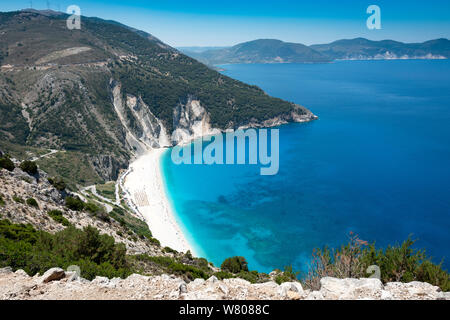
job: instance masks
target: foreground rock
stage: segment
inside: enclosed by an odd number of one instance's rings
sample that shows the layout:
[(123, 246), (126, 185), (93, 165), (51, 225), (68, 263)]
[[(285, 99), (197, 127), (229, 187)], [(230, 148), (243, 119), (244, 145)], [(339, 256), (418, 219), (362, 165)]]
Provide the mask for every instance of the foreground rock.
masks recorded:
[(13, 272), (11, 268), (0, 269), (0, 299), (53, 300), (186, 300), (335, 300), (358, 300), (362, 299), (381, 300), (437, 300), (450, 299), (449, 293), (442, 293), (439, 288), (425, 283), (415, 282), (406, 284), (400, 283), (390, 283), (383, 285), (378, 279), (345, 279), (323, 278), (321, 282), (321, 290), (312, 292), (308, 290), (304, 290), (299, 283), (285, 283), (280, 286), (273, 282), (269, 282), (261, 284), (253, 284), (241, 279), (229, 279), (221, 281), (214, 277), (207, 280), (199, 279), (189, 283), (173, 276), (166, 275), (149, 277), (135, 274), (126, 279), (97, 277), (91, 282), (77, 276), (72, 272), (65, 272), (61, 269), (55, 268), (49, 270), (42, 276), (29, 277), (24, 271), (20, 270)]
[(43, 283), (47, 283), (53, 281), (61, 280), (62, 279), (66, 277), (64, 270), (60, 268), (51, 268), (53, 269), (49, 269), (47, 272), (46, 271), (42, 277), (42, 281)]

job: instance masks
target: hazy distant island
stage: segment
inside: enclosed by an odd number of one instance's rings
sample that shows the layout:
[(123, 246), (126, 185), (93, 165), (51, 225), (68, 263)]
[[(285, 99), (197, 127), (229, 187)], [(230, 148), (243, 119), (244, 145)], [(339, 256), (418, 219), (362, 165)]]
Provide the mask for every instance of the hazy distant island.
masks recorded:
[(446, 39), (431, 40), (423, 43), (404, 43), (392, 40), (374, 41), (362, 38), (347, 40), (340, 40), (327, 44), (321, 44), (308, 46), (297, 43), (289, 43), (278, 40), (264, 39), (242, 43), (232, 47), (211, 49), (207, 47), (203, 50), (198, 47), (192, 48), (186, 47), (178, 49), (190, 56), (209, 65), (232, 64), (275, 63), (324, 63), (339, 60), (377, 60), (400, 59), (446, 59), (450, 57), (450, 41)]

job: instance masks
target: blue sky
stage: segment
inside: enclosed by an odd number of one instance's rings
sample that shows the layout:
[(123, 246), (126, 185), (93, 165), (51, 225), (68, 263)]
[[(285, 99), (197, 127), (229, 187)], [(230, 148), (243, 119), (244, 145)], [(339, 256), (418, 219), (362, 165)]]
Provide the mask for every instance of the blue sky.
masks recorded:
[[(220, 1), (210, 0), (147, 0), (100, 0), (96, 1), (78, 0), (48, 0), (51, 9), (64, 11), (71, 3), (80, 6), (83, 15), (115, 20), (150, 33), (173, 46), (226, 46), (261, 38), (274, 38), (286, 41), (308, 44), (325, 43), (344, 38), (364, 37), (375, 40), (388, 39), (411, 42), (418, 42), (441, 37), (450, 38), (450, 0), (409, 1), (401, 0), (308, 0), (280, 0), (276, 1), (260, 0), (224, 0)], [(367, 30), (366, 21), (369, 16), (366, 12), (367, 7), (374, 4), (381, 8), (382, 30)], [(0, 11), (10, 11), (30, 7), (30, 0), (0, 0)], [(35, 9), (47, 9), (47, 0), (32, 0)]]

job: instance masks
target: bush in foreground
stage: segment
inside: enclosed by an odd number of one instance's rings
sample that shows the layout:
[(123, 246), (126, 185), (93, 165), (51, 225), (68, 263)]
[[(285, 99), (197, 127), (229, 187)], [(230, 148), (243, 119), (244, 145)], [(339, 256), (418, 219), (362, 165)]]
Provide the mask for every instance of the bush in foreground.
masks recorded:
[(278, 273), (275, 277), (275, 282), (278, 284), (283, 284), (281, 283), (296, 281), (299, 275), (299, 272), (294, 272), (292, 266), (286, 266), (283, 272)]
[(408, 282), (415, 281), (426, 282), (439, 287), (444, 291), (450, 291), (450, 282), (449, 273), (442, 268), (442, 263), (437, 265), (432, 262), (431, 257), (427, 256), (424, 250), (419, 250), (412, 247), (416, 241), (409, 238), (400, 245), (394, 246), (390, 246), (385, 249), (376, 249), (374, 244), (369, 245), (366, 241), (360, 240), (357, 235), (351, 233), (349, 243), (341, 248), (333, 250), (328, 248), (318, 249), (314, 251), (309, 273), (303, 280), (304, 285), (309, 288), (315, 290), (320, 289), (320, 279), (324, 277), (349, 278), (364, 278), (372, 275), (367, 273), (369, 266), (375, 265), (379, 267), (381, 272), (381, 280), (383, 283), (392, 282)]
[(82, 230), (70, 227), (55, 234), (35, 230), (31, 225), (13, 224), (7, 220), (0, 220), (0, 267), (11, 266), (14, 270), (23, 269), (30, 275), (38, 273), (42, 274), (49, 269), (57, 266), (65, 269), (71, 265), (78, 265), (81, 269), (82, 277), (91, 280), (97, 276), (126, 278), (132, 271), (126, 259), (126, 249), (124, 245), (115, 243), (114, 238), (107, 235), (100, 235), (99, 231), (92, 227), (87, 227)]
[(222, 263), (221, 268), (225, 271), (227, 271), (236, 274), (240, 273), (242, 271), (246, 272), (249, 271), (248, 268), (248, 264), (245, 258), (243, 257), (232, 257), (227, 259)]

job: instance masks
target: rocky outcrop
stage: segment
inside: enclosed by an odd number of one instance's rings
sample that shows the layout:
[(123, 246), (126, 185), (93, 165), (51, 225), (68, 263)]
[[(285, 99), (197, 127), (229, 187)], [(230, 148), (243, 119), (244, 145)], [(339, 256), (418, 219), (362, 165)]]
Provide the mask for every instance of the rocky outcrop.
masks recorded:
[(153, 148), (169, 147), (171, 144), (165, 128), (162, 122), (157, 118), (154, 115), (150, 110), (149, 106), (145, 104), (141, 97), (138, 98), (132, 95), (127, 95), (127, 100), (126, 104), (131, 111), (133, 115), (137, 122), (136, 125), (140, 134), (138, 135), (139, 139), (149, 146)]
[(287, 114), (281, 115), (277, 117), (263, 121), (257, 121), (256, 119), (245, 125), (241, 125), (238, 129), (257, 128), (268, 128), (275, 127), (290, 123), (300, 123), (313, 121), (318, 119), (318, 117), (308, 110), (303, 109), (299, 105), (295, 110)]
[(88, 157), (88, 159), (92, 166), (100, 176), (105, 178), (105, 179), (114, 181), (118, 179), (119, 175), (121, 169), (126, 169), (127, 165), (126, 163), (118, 161), (116, 157), (109, 155), (92, 155)]
[(133, 130), (132, 125), (128, 117), (127, 106), (126, 102), (123, 101), (123, 96), (120, 83), (112, 79), (110, 81), (110, 88), (112, 96), (112, 102), (116, 113), (123, 127), (125, 134), (125, 140), (128, 145), (129, 149), (138, 155), (146, 152), (150, 146), (145, 144), (145, 142), (141, 141), (138, 137), (140, 133)]
[[(260, 121), (253, 119), (244, 124), (233, 123), (229, 123), (226, 129), (222, 129), (214, 128), (211, 123), (210, 115), (200, 101), (196, 99), (192, 96), (188, 96), (186, 102), (181, 102), (173, 109), (173, 131), (169, 132), (164, 125), (162, 121), (155, 116), (141, 98), (122, 92), (121, 84), (117, 81), (111, 79), (110, 86), (114, 108), (123, 126), (126, 136), (126, 140), (131, 150), (137, 155), (143, 154), (147, 150), (151, 148), (158, 148), (169, 147), (181, 144), (186, 144), (201, 137), (219, 134), (225, 130), (230, 129), (262, 128), (273, 127), (293, 122), (306, 122), (318, 119), (319, 118), (308, 110), (297, 105), (292, 112), (270, 119), (264, 121)], [(126, 95), (126, 101), (122, 98)]]
[(61, 280), (62, 279), (66, 276), (64, 270), (60, 268), (51, 268), (53, 269), (49, 269), (47, 272), (46, 271), (42, 277), (42, 281), (43, 283), (47, 283), (53, 281)]
[(98, 277), (91, 281), (86, 280), (72, 272), (65, 272), (60, 269), (51, 269), (41, 276), (30, 277), (22, 270), (13, 272), (11, 268), (0, 269), (0, 299), (59, 300), (205, 300), (304, 300), (308, 299), (321, 300), (416, 300), (450, 300), (449, 294), (441, 292), (438, 288), (425, 283), (414, 282), (408, 283), (389, 283), (383, 286), (378, 279), (343, 279), (325, 278), (321, 280), (322, 288), (318, 291), (304, 290), (300, 283), (292, 282), (279, 285), (274, 282), (270, 282), (259, 284), (253, 284), (241, 279), (218, 280), (215, 276), (207, 280), (199, 279), (188, 283), (177, 277), (165, 275), (151, 277), (134, 274), (125, 279)]
[(180, 103), (174, 110), (173, 115), (173, 123), (174, 131), (172, 135), (172, 144), (175, 145), (188, 143), (193, 140), (209, 135), (220, 134), (221, 130), (212, 128), (209, 115), (201, 104), (199, 100), (195, 100), (193, 97), (189, 97), (185, 105)]

